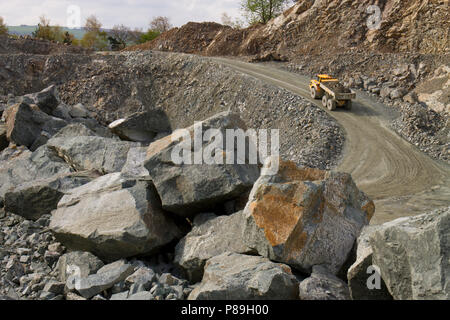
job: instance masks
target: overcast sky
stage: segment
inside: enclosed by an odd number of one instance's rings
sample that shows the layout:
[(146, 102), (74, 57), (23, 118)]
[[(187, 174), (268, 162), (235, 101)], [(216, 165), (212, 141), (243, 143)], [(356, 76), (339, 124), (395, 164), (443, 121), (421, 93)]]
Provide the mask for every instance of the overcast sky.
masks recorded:
[(36, 25), (41, 15), (45, 15), (50, 21), (52, 25), (56, 24), (67, 27), (70, 16), (67, 12), (71, 6), (78, 6), (81, 12), (81, 24), (84, 24), (85, 18), (94, 13), (103, 24), (106, 29), (118, 24), (123, 24), (133, 28), (137, 27), (146, 29), (152, 17), (161, 15), (169, 17), (173, 25), (180, 26), (190, 21), (202, 22), (207, 21), (215, 21), (220, 22), (220, 18), (223, 12), (227, 12), (231, 17), (239, 17), (239, 8), (240, 0), (47, 0), (39, 1), (33, 0), (0, 0), (0, 15), (4, 18), (6, 25)]

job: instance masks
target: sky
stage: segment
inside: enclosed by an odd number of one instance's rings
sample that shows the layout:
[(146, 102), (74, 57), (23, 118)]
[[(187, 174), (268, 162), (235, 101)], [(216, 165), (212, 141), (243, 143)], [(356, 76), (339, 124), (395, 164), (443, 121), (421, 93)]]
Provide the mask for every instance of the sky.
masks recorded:
[(12, 26), (23, 25), (37, 25), (40, 16), (45, 15), (50, 21), (51, 25), (56, 25), (73, 27), (81, 21), (82, 26), (87, 17), (93, 14), (97, 16), (105, 28), (110, 28), (121, 23), (132, 28), (140, 28), (147, 29), (152, 18), (156, 16), (168, 16), (173, 26), (180, 26), (190, 21), (200, 22), (209, 21), (221, 22), (221, 13), (225, 12), (232, 17), (240, 18), (240, 0), (40, 0), (0, 0), (0, 13), (6, 24)]

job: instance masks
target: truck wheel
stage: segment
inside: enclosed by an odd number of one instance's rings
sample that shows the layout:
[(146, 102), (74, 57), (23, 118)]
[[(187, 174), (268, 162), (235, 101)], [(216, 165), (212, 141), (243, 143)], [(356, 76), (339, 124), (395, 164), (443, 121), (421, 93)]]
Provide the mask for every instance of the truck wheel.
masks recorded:
[(345, 108), (348, 110), (352, 110), (352, 101), (350, 100), (349, 99), (346, 103)]
[(328, 98), (326, 94), (322, 97), (322, 103), (323, 107), (327, 107)]
[(315, 87), (311, 87), (310, 90), (311, 94), (311, 98), (316, 99), (318, 98), (318, 95)]
[(327, 105), (328, 110), (332, 111), (336, 109), (336, 101), (333, 99), (329, 99), (328, 98)]

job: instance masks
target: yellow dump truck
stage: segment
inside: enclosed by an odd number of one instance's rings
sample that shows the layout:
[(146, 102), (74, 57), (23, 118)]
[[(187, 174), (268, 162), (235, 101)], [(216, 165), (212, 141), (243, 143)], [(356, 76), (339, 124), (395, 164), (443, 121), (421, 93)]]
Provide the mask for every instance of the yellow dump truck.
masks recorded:
[(336, 109), (338, 107), (343, 107), (347, 109), (347, 110), (351, 110), (352, 106), (352, 99), (356, 99), (356, 94), (351, 90), (342, 85), (339, 80), (329, 75), (325, 74), (319, 74), (316, 79), (311, 80), (310, 85), (311, 97), (314, 99), (322, 99), (322, 105), (327, 108), (331, 111)]

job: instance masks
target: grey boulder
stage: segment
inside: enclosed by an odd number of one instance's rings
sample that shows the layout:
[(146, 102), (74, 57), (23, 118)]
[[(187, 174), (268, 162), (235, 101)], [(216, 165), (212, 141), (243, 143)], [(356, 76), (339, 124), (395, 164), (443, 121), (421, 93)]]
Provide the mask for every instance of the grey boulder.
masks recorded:
[(203, 275), (203, 269), (205, 264), (208, 259), (226, 252), (247, 253), (251, 251), (245, 244), (242, 237), (243, 216), (242, 211), (229, 216), (217, 216), (214, 214), (201, 214), (196, 216), (194, 220), (194, 227), (177, 245), (175, 249), (175, 262), (184, 269), (188, 277), (192, 282), (196, 282), (200, 281)]
[(373, 252), (373, 264), (378, 267), (389, 291), (395, 300), (450, 300), (450, 207), (439, 209), (432, 212), (412, 217), (401, 218), (384, 224), (370, 236), (370, 242)]
[(72, 251), (61, 256), (58, 261), (56, 268), (58, 271), (59, 280), (65, 283), (70, 276), (78, 276), (82, 278), (85, 278), (90, 275), (95, 273), (104, 266), (103, 262), (98, 258), (90, 252), (76, 251)]
[(128, 153), (131, 147), (139, 146), (137, 144), (96, 136), (82, 136), (76, 137), (64, 138), (58, 137), (50, 139), (47, 144), (48, 148), (55, 151), (57, 154), (78, 171), (91, 170), (104, 174), (121, 171), (126, 162)]
[(377, 269), (373, 267), (372, 257), (373, 253), (370, 243), (370, 236), (381, 226), (365, 226), (362, 230), (360, 235), (357, 240), (356, 247), (356, 260), (349, 268), (347, 272), (348, 285), (349, 287), (351, 296), (353, 300), (393, 300), (383, 280), (379, 274)]
[[(202, 155), (200, 148), (192, 143), (194, 139), (189, 139), (195, 134), (202, 135), (209, 129), (219, 129), (223, 137), (227, 136), (224, 132), (228, 129), (239, 129), (246, 130), (246, 126), (236, 113), (223, 112), (183, 131), (177, 131), (171, 135), (151, 143), (148, 149), (145, 164), (161, 198), (164, 209), (184, 217), (193, 216), (198, 213), (205, 212), (222, 203), (238, 197), (250, 189), (259, 175), (259, 169), (257, 164), (248, 164), (248, 160), (243, 164), (190, 164), (188, 159), (194, 163), (192, 154)], [(223, 158), (231, 151), (222, 146), (218, 154)], [(181, 156), (186, 155), (186, 162), (174, 158), (174, 153)], [(208, 147), (209, 143), (203, 142), (203, 148)]]
[(150, 181), (144, 179), (124, 176), (118, 172), (100, 177), (85, 185), (68, 191), (58, 204), (57, 208), (52, 215), (50, 226), (57, 239), (69, 249), (89, 251), (106, 260), (111, 260), (138, 255), (150, 254), (181, 236), (179, 229), (161, 208), (160, 202), (153, 185)]
[(146, 143), (152, 142), (158, 133), (171, 132), (171, 127), (168, 119), (164, 111), (160, 109), (147, 111), (133, 114), (125, 119), (120, 119), (113, 122), (109, 125), (110, 130), (124, 140)]
[(250, 256), (233, 253), (225, 253), (210, 259), (206, 264), (204, 275), (201, 283), (190, 294), (188, 300), (292, 300), (298, 299), (298, 282), (288, 266), (272, 262), (266, 258), (255, 256)]
[(300, 283), (299, 288), (299, 296), (301, 300), (350, 300), (350, 293), (347, 284), (333, 274), (324, 267), (322, 266), (313, 266), (311, 276)]
[(130, 264), (125, 263), (122, 261), (117, 261), (119, 262), (112, 263), (110, 267), (108, 265), (102, 268), (95, 274), (90, 275), (86, 277), (72, 276), (67, 280), (67, 285), (70, 290), (74, 289), (82, 296), (87, 299), (91, 298), (100, 293), (110, 288), (115, 284), (126, 279), (131, 274), (134, 272), (134, 267)]
[(33, 152), (21, 149), (15, 150), (3, 150), (6, 151), (10, 151), (4, 160), (0, 160), (0, 181), (2, 182), (0, 185), (0, 199), (3, 199), (5, 195), (8, 191), (12, 191), (18, 186), (25, 183), (43, 179), (48, 179), (58, 175), (69, 174), (73, 172), (72, 168), (44, 145)]
[(6, 131), (7, 139), (19, 145), (23, 145), (30, 148), (41, 133), (43, 124), (51, 117), (39, 110), (34, 110), (27, 104), (22, 102), (9, 107), (5, 112)]
[(156, 276), (155, 272), (151, 269), (146, 267), (140, 267), (131, 275), (125, 279), (125, 281), (126, 285), (130, 286), (135, 285), (139, 286), (143, 286), (144, 290), (149, 290), (151, 287), (152, 283), (156, 280)]
[(147, 147), (132, 147), (128, 150), (126, 161), (121, 171), (122, 173), (137, 176), (146, 177), (150, 176), (148, 170), (144, 167), (144, 163), (146, 155)]
[(88, 111), (84, 106), (84, 105), (80, 103), (78, 104), (73, 106), (69, 108), (69, 113), (72, 118), (86, 118), (89, 116), (89, 112)]
[(5, 209), (7, 212), (11, 212), (31, 220), (36, 220), (45, 214), (50, 214), (52, 210), (56, 209), (58, 202), (63, 196), (65, 192), (71, 189), (86, 184), (98, 176), (87, 172), (85, 173), (66, 173), (54, 176), (50, 178), (27, 182), (6, 193), (4, 197)]
[(58, 106), (59, 105), (57, 89), (55, 85), (53, 85), (39, 92), (29, 95), (28, 95), (34, 102), (39, 108), (39, 109), (48, 114), (51, 115)]

